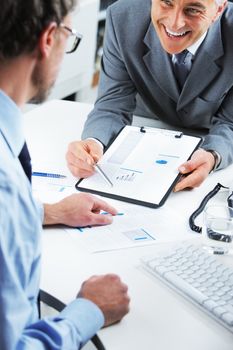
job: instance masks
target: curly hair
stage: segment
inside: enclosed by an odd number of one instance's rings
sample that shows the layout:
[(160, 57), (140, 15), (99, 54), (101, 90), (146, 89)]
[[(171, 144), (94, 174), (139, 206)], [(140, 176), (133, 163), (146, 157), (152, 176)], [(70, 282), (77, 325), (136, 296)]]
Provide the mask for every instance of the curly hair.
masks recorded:
[(36, 46), (40, 35), (43, 30), (50, 22), (54, 21), (58, 24), (60, 24), (65, 16), (73, 10), (76, 4), (76, 0), (1, 0), (0, 21), (0, 60), (10, 59), (18, 56), (24, 53), (32, 52)]

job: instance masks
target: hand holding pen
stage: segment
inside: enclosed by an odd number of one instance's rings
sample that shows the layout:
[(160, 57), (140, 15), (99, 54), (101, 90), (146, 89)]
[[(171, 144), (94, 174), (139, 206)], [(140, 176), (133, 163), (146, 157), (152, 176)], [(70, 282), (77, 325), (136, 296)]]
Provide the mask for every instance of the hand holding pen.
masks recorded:
[(94, 166), (100, 159), (103, 155), (103, 148), (101, 144), (92, 139), (89, 139), (81, 141), (76, 141), (69, 144), (68, 150), (66, 154), (66, 158), (68, 167), (73, 175), (80, 178), (86, 178), (94, 174), (95, 170)]
[(90, 176), (94, 174), (94, 171), (97, 171), (107, 184), (112, 187), (114, 185), (106, 174), (97, 163), (103, 154), (103, 147), (99, 143), (92, 139), (86, 139), (88, 140), (72, 142), (69, 146), (66, 156), (68, 166), (73, 175), (78, 177), (85, 178)]

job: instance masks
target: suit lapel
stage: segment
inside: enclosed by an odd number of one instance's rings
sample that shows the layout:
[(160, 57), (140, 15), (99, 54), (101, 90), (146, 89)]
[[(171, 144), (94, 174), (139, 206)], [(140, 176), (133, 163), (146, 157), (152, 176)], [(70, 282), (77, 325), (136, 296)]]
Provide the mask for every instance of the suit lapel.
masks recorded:
[(144, 39), (144, 42), (149, 49), (143, 57), (144, 62), (154, 79), (165, 93), (173, 100), (177, 103), (177, 110), (181, 109), (201, 93), (219, 73), (221, 69), (215, 62), (215, 61), (224, 54), (221, 36), (221, 23), (219, 19), (211, 26), (204, 41), (199, 49), (197, 57), (193, 63), (191, 71), (180, 94), (180, 92), (173, 72), (172, 65), (169, 55), (163, 49), (158, 38), (152, 22), (151, 21)]
[(149, 49), (147, 53), (143, 56), (144, 62), (154, 79), (158, 84), (163, 91), (172, 99), (177, 102), (179, 98), (179, 92), (176, 80), (173, 73), (171, 62), (169, 55), (164, 51), (157, 36), (154, 28), (152, 23), (150, 23), (148, 30), (144, 38), (144, 42)]
[(186, 81), (181, 93), (180, 97), (178, 101), (177, 110), (181, 109), (201, 93), (215, 78), (219, 73), (222, 69), (214, 62), (224, 54), (221, 36), (221, 32), (220, 21), (218, 20), (211, 26), (204, 41), (201, 46), (199, 50), (196, 58), (193, 63), (191, 71)]

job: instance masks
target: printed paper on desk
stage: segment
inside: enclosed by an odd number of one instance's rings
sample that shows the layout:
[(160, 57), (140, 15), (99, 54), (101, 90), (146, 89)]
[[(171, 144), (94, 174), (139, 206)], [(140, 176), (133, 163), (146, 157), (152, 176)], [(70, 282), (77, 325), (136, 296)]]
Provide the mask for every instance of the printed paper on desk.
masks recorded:
[(163, 129), (149, 128), (142, 128), (131, 126), (126, 126), (105, 153), (100, 162), (98, 163), (113, 184), (113, 188), (97, 173), (86, 179), (82, 179), (76, 184), (76, 188), (81, 191), (90, 192), (108, 197), (156, 208), (163, 204), (179, 178), (178, 167), (189, 158), (202, 141), (201, 137), (189, 136), (177, 131), (172, 131)]
[(64, 198), (76, 192), (77, 192), (74, 187), (75, 181), (72, 177), (63, 178), (43, 177), (37, 176), (33, 176), (32, 179), (32, 188), (34, 197), (44, 203), (53, 203), (59, 201)]
[[(121, 202), (121, 205), (116, 205), (116, 203), (111, 203), (124, 215), (114, 216), (112, 225), (78, 228), (65, 228), (65, 230), (70, 236), (78, 251), (83, 252), (95, 253), (113, 250), (117, 250), (166, 242), (187, 238), (187, 232), (184, 222), (184, 218), (171, 208), (167, 206), (162, 207), (155, 211), (153, 209), (125, 203)], [(175, 231), (172, 224), (171, 223), (175, 223)]]

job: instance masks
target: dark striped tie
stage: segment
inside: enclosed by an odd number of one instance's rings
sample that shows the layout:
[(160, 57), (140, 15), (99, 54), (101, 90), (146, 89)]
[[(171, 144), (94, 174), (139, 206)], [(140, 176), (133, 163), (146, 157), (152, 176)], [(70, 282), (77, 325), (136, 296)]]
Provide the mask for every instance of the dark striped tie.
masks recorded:
[(18, 157), (21, 164), (25, 173), (31, 183), (32, 168), (31, 165), (31, 160), (29, 152), (27, 146), (26, 142), (25, 142), (21, 151)]
[(182, 89), (183, 86), (187, 77), (187, 76), (191, 69), (193, 56), (188, 50), (185, 50), (178, 54), (173, 55), (175, 56), (174, 63), (174, 72), (178, 83), (180, 88)]

